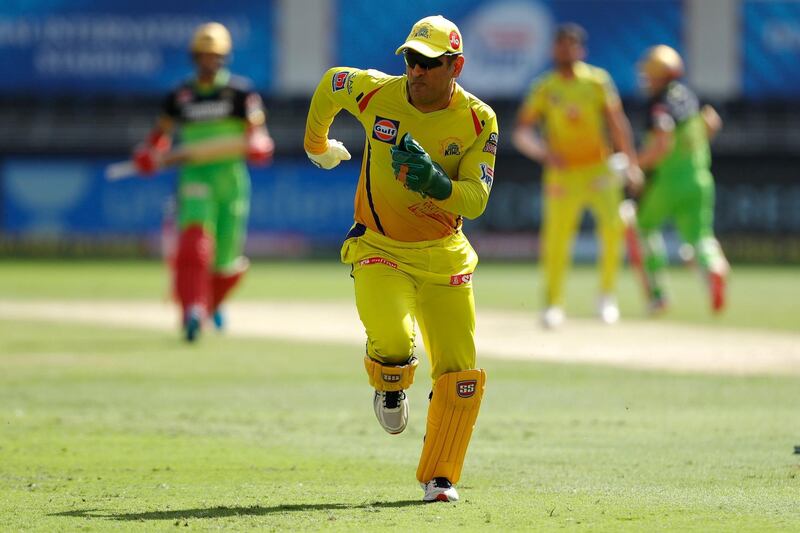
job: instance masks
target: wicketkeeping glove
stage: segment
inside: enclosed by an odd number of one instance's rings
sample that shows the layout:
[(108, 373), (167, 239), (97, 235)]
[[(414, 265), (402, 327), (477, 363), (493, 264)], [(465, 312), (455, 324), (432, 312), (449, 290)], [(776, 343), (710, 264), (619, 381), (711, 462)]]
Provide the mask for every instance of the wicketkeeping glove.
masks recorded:
[(342, 143), (334, 139), (328, 139), (328, 147), (326, 151), (320, 154), (314, 154), (306, 152), (308, 157), (317, 167), (328, 170), (338, 166), (342, 160), (351, 160), (351, 155)]
[(452, 192), (452, 182), (438, 163), (434, 162), (421, 146), (414, 140), (410, 134), (406, 133), (400, 140), (397, 146), (392, 146), (390, 150), (392, 157), (392, 167), (395, 175), (400, 181), (404, 181), (406, 187), (411, 190), (436, 199), (443, 200), (449, 197)]

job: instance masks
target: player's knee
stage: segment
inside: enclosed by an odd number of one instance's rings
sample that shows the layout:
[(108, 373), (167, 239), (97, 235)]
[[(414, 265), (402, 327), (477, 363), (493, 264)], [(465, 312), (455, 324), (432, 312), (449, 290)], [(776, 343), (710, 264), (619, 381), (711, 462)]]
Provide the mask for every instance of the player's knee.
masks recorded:
[(200, 265), (207, 265), (211, 262), (213, 244), (210, 238), (201, 225), (190, 225), (181, 232), (176, 257), (177, 266)]
[(403, 333), (398, 333), (393, 335), (385, 335), (376, 339), (371, 339), (370, 346), (372, 354), (383, 360), (390, 362), (400, 362), (405, 361), (412, 356), (414, 347), (413, 339), (410, 335)]

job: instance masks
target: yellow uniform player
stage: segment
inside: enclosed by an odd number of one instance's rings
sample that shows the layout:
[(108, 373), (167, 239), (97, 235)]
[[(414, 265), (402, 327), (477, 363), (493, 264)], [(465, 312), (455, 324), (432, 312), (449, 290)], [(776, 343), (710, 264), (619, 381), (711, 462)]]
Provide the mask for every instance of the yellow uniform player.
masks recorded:
[[(599, 315), (604, 322), (611, 323), (618, 321), (619, 313), (614, 294), (615, 282), (621, 259), (623, 227), (618, 208), (623, 198), (622, 185), (607, 163), (613, 145), (627, 155), (632, 164), (628, 167), (628, 176), (633, 184), (641, 183), (641, 172), (637, 167), (630, 125), (612, 80), (606, 71), (584, 63), (586, 33), (579, 25), (565, 24), (557, 30), (553, 48), (554, 69), (536, 81), (518, 113), (513, 142), (520, 152), (544, 165), (543, 184), (543, 215), (540, 244), (545, 283), (545, 308), (542, 318), (544, 327), (556, 327), (564, 321), (563, 288), (565, 275), (570, 266), (572, 244), (584, 209), (588, 206), (594, 215), (597, 235), (601, 244), (599, 257), (600, 279)], [(534, 129), (540, 126), (542, 131), (540, 136)]]
[(433, 388), (428, 414), (426, 436), (417, 473), (427, 501), (453, 501), (459, 498), (455, 490), (484, 390), (485, 371), (476, 368), (475, 321), (472, 278), (478, 257), (461, 231), (462, 217), (475, 218), (484, 211), (492, 185), (498, 134), (496, 118), (492, 109), (455, 83), (464, 66), (462, 35), (453, 23), (438, 15), (418, 21), (396, 53), (405, 55), (406, 75), (390, 76), (377, 71), (340, 67), (327, 71), (314, 93), (306, 124), (305, 149), (311, 161), (328, 170), (351, 156), (340, 142), (328, 138), (329, 127), (340, 110), (345, 109), (360, 121), (367, 134), (355, 200), (355, 221), (340, 251), (343, 262), (352, 266), (357, 309), (368, 338), (364, 362), (371, 386), (375, 389), (373, 404), (378, 421), (388, 433), (397, 434), (406, 428), (409, 404), (404, 391), (412, 384), (417, 361), (414, 355), (415, 322), (419, 325), (431, 365)]

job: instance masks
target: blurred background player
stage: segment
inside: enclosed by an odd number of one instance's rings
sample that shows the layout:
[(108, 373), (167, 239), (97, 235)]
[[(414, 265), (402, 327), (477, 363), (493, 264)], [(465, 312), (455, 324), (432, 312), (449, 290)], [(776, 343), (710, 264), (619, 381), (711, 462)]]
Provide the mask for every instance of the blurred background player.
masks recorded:
[(341, 249), (342, 262), (352, 265), (357, 309), (368, 336), (365, 363), (370, 383), (375, 389), (373, 404), (377, 418), (385, 430), (393, 435), (404, 431), (408, 416), (408, 402), (404, 391), (412, 384), (417, 361), (414, 355), (414, 327), (417, 320), (430, 358), (433, 385), (424, 444), (416, 475), (424, 490), (423, 501), (457, 501), (456, 487), (484, 390), (485, 372), (476, 368), (475, 323), (472, 277), (478, 258), (461, 230), (462, 217), (476, 218), (484, 211), (493, 181), (498, 132), (496, 118), (492, 109), (455, 83), (464, 65), (462, 36), (456, 25), (439, 15), (419, 20), (396, 53), (405, 55), (406, 75), (392, 77), (377, 71), (340, 67), (329, 70), (323, 77), (313, 96), (306, 125), (305, 148), (309, 158), (320, 168), (331, 169), (350, 156), (342, 144), (326, 136), (337, 113), (343, 108), (358, 119), (366, 131), (366, 145), (355, 201), (355, 221)]
[[(181, 307), (184, 336), (189, 341), (195, 340), (205, 319), (211, 315), (220, 328), (223, 320), (219, 307), (226, 296), (241, 279), (248, 267), (248, 260), (242, 255), (249, 209), (250, 179), (245, 160), (241, 153), (233, 153), (199, 163), (186, 162), (179, 172), (177, 198), (178, 240), (173, 262), (174, 268), (175, 295)], [(211, 22), (198, 27), (191, 41), (190, 50), (196, 69), (196, 75), (182, 84), (168, 96), (164, 103), (162, 116), (144, 144), (135, 151), (133, 159), (139, 171), (146, 175), (152, 174), (159, 168), (159, 159), (170, 148), (172, 131), (180, 127), (180, 140), (185, 145), (219, 138), (246, 137), (246, 159), (253, 163), (264, 164), (271, 159), (275, 146), (266, 128), (264, 108), (259, 94), (251, 90), (249, 81), (232, 75), (225, 67), (232, 45), (230, 33), (222, 24)]]
[[(544, 166), (543, 183), (543, 217), (540, 242), (545, 288), (545, 308), (542, 315), (543, 326), (550, 328), (559, 326), (564, 320), (563, 289), (565, 275), (570, 266), (572, 244), (584, 210), (588, 206), (594, 216), (599, 245), (600, 293), (598, 303), (598, 315), (605, 323), (615, 323), (620, 316), (614, 293), (617, 274), (620, 266), (623, 228), (618, 208), (623, 198), (623, 185), (609, 168), (608, 159), (613, 150), (608, 137), (616, 148), (628, 156), (630, 163), (626, 176), (634, 188), (641, 182), (641, 172), (637, 165), (630, 125), (611, 77), (606, 71), (583, 62), (587, 35), (581, 26), (570, 23), (559, 26), (556, 32), (552, 52), (555, 69), (541, 76), (533, 85), (518, 113), (512, 142), (521, 153)], [(535, 131), (541, 125), (541, 135)]]
[(659, 44), (647, 50), (639, 64), (638, 70), (649, 98), (649, 111), (646, 141), (639, 154), (639, 163), (647, 173), (647, 182), (638, 209), (638, 225), (643, 250), (646, 287), (650, 310), (656, 312), (665, 308), (664, 272), (668, 262), (666, 248), (660, 231), (665, 222), (671, 219), (674, 223), (682, 241), (690, 247), (686, 259), (692, 259), (703, 272), (709, 287), (711, 308), (715, 312), (721, 311), (725, 303), (725, 288), (729, 265), (714, 234), (713, 225), (715, 197), (714, 179), (710, 171), (711, 159), (709, 141), (721, 128), (721, 118), (709, 104), (701, 108), (697, 97), (688, 87), (679, 81), (684, 73), (683, 59), (673, 48)]

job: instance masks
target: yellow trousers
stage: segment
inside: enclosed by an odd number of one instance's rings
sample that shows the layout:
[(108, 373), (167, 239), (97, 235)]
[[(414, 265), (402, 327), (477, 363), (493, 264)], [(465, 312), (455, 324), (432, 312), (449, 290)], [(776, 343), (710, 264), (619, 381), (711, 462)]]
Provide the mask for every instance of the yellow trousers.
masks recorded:
[(367, 354), (376, 361), (386, 364), (403, 364), (414, 352), (415, 323), (418, 322), (431, 365), (431, 376), (434, 381), (442, 374), (475, 368), (476, 356), (474, 341), (475, 313), (472, 285), (472, 274), (477, 264), (477, 255), (461, 232), (439, 240), (415, 242), (397, 241), (357, 225), (346, 239), (341, 251), (342, 262), (352, 265), (357, 309), (367, 335)]
[(611, 172), (606, 163), (572, 169), (546, 168), (544, 175), (544, 211), (541, 232), (541, 251), (545, 282), (545, 305), (563, 305), (563, 289), (566, 272), (570, 268), (573, 243), (584, 209), (588, 207), (594, 216), (597, 237), (599, 244), (598, 264), (600, 273), (600, 292), (604, 294), (612, 293), (615, 287), (617, 274), (621, 263), (621, 252), (624, 235), (623, 223), (619, 214), (619, 206), (623, 198), (622, 185), (619, 178)]

